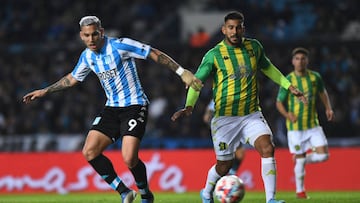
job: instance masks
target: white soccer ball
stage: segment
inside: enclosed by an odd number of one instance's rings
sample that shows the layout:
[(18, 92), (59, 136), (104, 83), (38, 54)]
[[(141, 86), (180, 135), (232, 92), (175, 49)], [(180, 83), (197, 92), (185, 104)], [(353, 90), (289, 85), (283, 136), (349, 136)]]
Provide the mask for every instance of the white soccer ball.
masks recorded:
[(222, 203), (239, 203), (243, 198), (245, 194), (245, 186), (242, 180), (236, 176), (234, 175), (227, 175), (222, 177), (217, 181), (214, 192), (216, 198)]

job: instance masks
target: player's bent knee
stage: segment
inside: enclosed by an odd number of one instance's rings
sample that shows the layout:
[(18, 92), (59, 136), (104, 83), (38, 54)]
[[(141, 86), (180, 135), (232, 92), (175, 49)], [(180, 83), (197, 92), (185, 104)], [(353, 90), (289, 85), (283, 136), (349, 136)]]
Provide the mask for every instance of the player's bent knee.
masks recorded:
[(138, 159), (133, 158), (129, 157), (130, 158), (123, 157), (123, 160), (125, 164), (128, 168), (132, 168), (135, 167), (138, 162)]
[(232, 161), (220, 161), (220, 162), (218, 161), (216, 165), (216, 172), (221, 176), (222, 176), (226, 175), (229, 171), (232, 165)]
[(264, 135), (260, 136), (255, 140), (254, 145), (255, 149), (259, 152), (260, 156), (264, 158), (271, 157), (275, 156), (274, 155), (274, 146), (270, 138), (270, 135)]
[(270, 143), (266, 145), (262, 145), (261, 148), (257, 149), (257, 150), (262, 158), (264, 158), (273, 157), (274, 155), (274, 146)]
[(95, 150), (90, 149), (86, 148), (83, 148), (82, 153), (86, 160), (89, 161), (97, 157), (100, 153), (99, 153)]

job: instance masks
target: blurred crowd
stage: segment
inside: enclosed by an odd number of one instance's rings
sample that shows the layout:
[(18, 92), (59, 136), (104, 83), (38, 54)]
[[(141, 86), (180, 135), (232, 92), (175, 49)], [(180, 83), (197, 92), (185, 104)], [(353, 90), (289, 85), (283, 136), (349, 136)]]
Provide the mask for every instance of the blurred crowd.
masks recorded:
[[(204, 53), (222, 38), (221, 34), (212, 35), (208, 44), (198, 47), (192, 47), (190, 43), (181, 41), (180, 36), (180, 18), (176, 12), (179, 8), (192, 10), (195, 12), (239, 10), (245, 14), (245, 23), (248, 37), (256, 38), (262, 43), (269, 58), (285, 75), (291, 71), (290, 52), (295, 46), (304, 46), (311, 51), (310, 63), (312, 68), (322, 74), (336, 114), (336, 120), (332, 123), (326, 123), (323, 107), (319, 112), (320, 120), (328, 137), (360, 137), (360, 106), (359, 63), (360, 53), (358, 48), (360, 44), (359, 33), (360, 17), (356, 10), (359, 6), (359, 2), (355, 0), (342, 1), (330, 0), (305, 1), (301, 0), (283, 0), (279, 1), (259, 0), (229, 1), (223, 0), (154, 1), (144, 0), (126, 1), (107, 0), (103, 1), (67, 0), (57, 1), (3, 0), (0, 9), (0, 70), (0, 137), (9, 137), (17, 135), (58, 134), (86, 134), (95, 116), (102, 109), (105, 102), (104, 93), (95, 75), (91, 74), (83, 83), (64, 92), (55, 93), (28, 105), (22, 104), (22, 96), (29, 91), (50, 85), (72, 70), (84, 46), (79, 40), (78, 20), (85, 15), (97, 15), (102, 21), (106, 33), (113, 36), (125, 36), (148, 43), (164, 51), (185, 67), (195, 72)], [(151, 102), (146, 136), (154, 138), (209, 138), (209, 128), (202, 120), (202, 115), (211, 95), (211, 81), (206, 82), (193, 115), (176, 122), (170, 120), (171, 115), (178, 109), (183, 107), (186, 94), (185, 87), (178, 76), (165, 68), (161, 67), (150, 61), (138, 61), (137, 64), (142, 84)], [(278, 86), (264, 76), (260, 76), (262, 81), (260, 98), (263, 111), (269, 122), (280, 145), (285, 145), (284, 121), (274, 108)]]

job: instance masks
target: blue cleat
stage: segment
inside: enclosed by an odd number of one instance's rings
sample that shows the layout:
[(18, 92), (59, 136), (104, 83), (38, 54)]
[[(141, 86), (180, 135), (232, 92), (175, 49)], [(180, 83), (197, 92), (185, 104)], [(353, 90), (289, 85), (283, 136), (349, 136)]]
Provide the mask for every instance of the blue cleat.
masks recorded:
[(128, 191), (121, 193), (121, 195), (122, 203), (133, 203), (134, 199), (135, 200), (137, 193), (133, 190), (128, 190)]
[(203, 188), (200, 192), (200, 196), (202, 200), (202, 203), (214, 203), (214, 201), (212, 197), (208, 199), (206, 199), (203, 195)]
[(270, 203), (285, 203), (285, 201), (283, 200), (279, 200), (271, 199), (267, 202)]
[(154, 201), (154, 197), (152, 193), (151, 192), (151, 197), (146, 199), (142, 199), (141, 202), (142, 203), (153, 203)]

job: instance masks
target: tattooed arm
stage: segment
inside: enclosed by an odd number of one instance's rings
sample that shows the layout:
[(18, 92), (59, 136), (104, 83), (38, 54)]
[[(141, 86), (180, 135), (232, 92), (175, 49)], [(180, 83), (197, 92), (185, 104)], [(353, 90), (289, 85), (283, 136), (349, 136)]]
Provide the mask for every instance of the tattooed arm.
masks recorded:
[(55, 83), (43, 89), (36, 90), (31, 92), (27, 94), (23, 97), (23, 102), (27, 104), (28, 103), (40, 97), (42, 97), (49, 93), (50, 93), (62, 90), (73, 86), (79, 82), (71, 76), (70, 72), (69, 74), (65, 76)]
[(151, 59), (160, 64), (162, 64), (166, 66), (171, 69), (171, 70), (176, 71), (179, 66), (180, 68), (180, 65), (170, 57), (161, 51), (157, 49), (153, 48), (152, 48), (149, 56), (150, 56)]
[(177, 62), (167, 55), (158, 49), (152, 48), (149, 57), (153, 60), (158, 63), (166, 66), (180, 76), (183, 81), (186, 85), (186, 89), (190, 86), (196, 90), (199, 92), (203, 85), (201, 81), (192, 74), (189, 70), (185, 69), (178, 64)]

